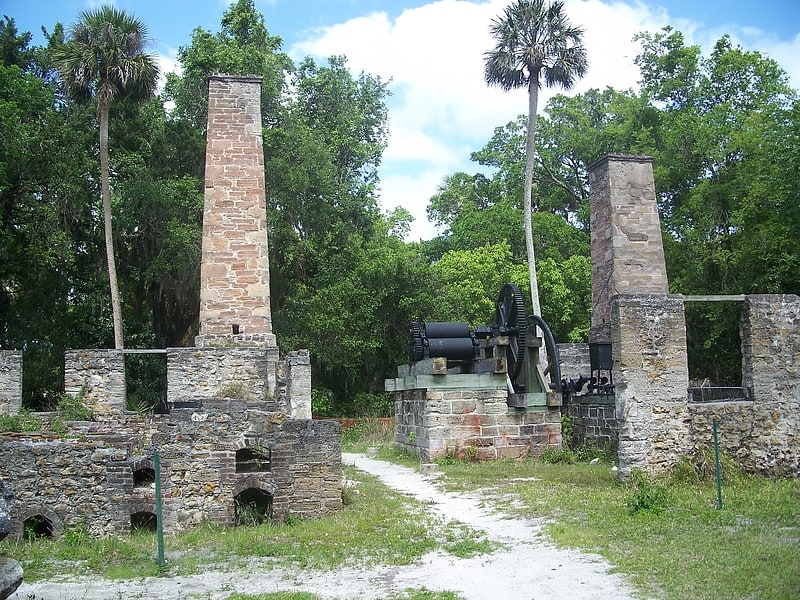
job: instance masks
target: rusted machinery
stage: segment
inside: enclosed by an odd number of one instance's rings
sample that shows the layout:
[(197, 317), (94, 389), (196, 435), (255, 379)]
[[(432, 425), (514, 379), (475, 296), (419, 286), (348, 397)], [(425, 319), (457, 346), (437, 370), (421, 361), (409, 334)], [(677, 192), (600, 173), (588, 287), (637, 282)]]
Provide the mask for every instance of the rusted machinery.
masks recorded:
[[(448, 373), (506, 373), (509, 393), (509, 406), (517, 408), (546, 404), (551, 406), (560, 403), (561, 381), (559, 369), (558, 350), (549, 328), (539, 315), (526, 315), (522, 294), (516, 285), (508, 283), (502, 287), (496, 303), (495, 320), (492, 325), (470, 328), (468, 324), (457, 322), (413, 322), (410, 327), (409, 360), (412, 364), (428, 360), (438, 360), (441, 368), (445, 364)], [(540, 364), (543, 344), (546, 350), (547, 363), (544, 367)]]

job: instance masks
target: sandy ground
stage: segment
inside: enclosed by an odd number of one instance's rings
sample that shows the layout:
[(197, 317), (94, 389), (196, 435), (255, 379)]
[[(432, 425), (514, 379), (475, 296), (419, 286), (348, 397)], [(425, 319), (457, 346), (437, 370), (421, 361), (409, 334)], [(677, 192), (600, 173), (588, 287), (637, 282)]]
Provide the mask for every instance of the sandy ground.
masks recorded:
[(388, 486), (423, 501), (433, 513), (448, 521), (460, 522), (482, 532), (501, 546), (494, 553), (464, 560), (441, 552), (430, 553), (409, 566), (380, 566), (361, 569), (347, 568), (329, 572), (262, 569), (256, 561), (245, 571), (210, 572), (188, 577), (162, 577), (120, 582), (110, 582), (93, 578), (77, 578), (62, 582), (42, 582), (31, 585), (23, 584), (11, 600), (146, 599), (224, 599), (234, 592), (256, 594), (280, 591), (303, 591), (313, 593), (327, 599), (385, 599), (408, 588), (455, 592), (469, 600), (594, 600), (623, 600), (636, 598), (631, 588), (620, 575), (609, 573), (609, 564), (599, 557), (556, 548), (539, 536), (540, 523), (508, 517), (484, 506), (481, 497), (443, 492), (435, 486), (435, 476), (423, 476), (411, 469), (355, 454), (343, 454), (343, 462), (378, 477)]

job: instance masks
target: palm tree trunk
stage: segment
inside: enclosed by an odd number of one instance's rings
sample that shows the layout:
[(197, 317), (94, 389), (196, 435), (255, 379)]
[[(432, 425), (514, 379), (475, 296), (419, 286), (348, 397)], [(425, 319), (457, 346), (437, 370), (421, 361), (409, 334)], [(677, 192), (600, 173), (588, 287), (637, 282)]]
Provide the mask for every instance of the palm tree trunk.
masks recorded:
[(108, 135), (109, 105), (107, 101), (99, 100), (100, 124), (100, 151), (101, 183), (104, 221), (104, 230), (106, 253), (110, 287), (114, 333), (115, 349), (120, 350), (124, 349), (121, 305), (116, 271), (113, 239), (109, 176)]
[(533, 314), (541, 316), (535, 256), (532, 231), (532, 186), (535, 155), (535, 136), (538, 101), (538, 73), (530, 77), (528, 93), (529, 97), (528, 123), (526, 145), (526, 160), (524, 184), (524, 217), (526, 246), (529, 269), (530, 286)]
[[(532, 196), (533, 174), (535, 159), (535, 136), (538, 105), (538, 72), (529, 77), (529, 108), (526, 147), (526, 160), (524, 190), (525, 199), (524, 212), (526, 246), (528, 261), (533, 315), (541, 316), (541, 309), (538, 288), (538, 281), (532, 231)], [(539, 352), (539, 359), (548, 371), (548, 358), (546, 348), (543, 344)]]

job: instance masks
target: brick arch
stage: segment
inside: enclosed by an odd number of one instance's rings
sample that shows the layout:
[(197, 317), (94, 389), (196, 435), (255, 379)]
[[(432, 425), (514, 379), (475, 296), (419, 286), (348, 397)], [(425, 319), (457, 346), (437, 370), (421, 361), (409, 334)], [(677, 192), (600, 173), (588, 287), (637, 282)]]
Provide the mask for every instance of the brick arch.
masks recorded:
[(24, 535), (24, 522), (30, 518), (38, 515), (48, 520), (52, 527), (52, 536), (54, 539), (60, 537), (64, 529), (64, 524), (62, 519), (53, 511), (40, 505), (26, 505), (23, 509), (15, 511), (12, 521), (12, 527), (11, 536), (17, 539), (21, 539)]
[(145, 468), (154, 469), (154, 462), (152, 458), (145, 456), (142, 457), (137, 457), (130, 460), (130, 468), (134, 471)]
[(278, 491), (278, 487), (274, 482), (263, 480), (256, 476), (249, 476), (242, 479), (233, 486), (232, 495), (235, 497), (242, 492), (248, 489), (258, 489), (267, 493), (274, 497)]
[(127, 510), (129, 516), (135, 513), (140, 512), (148, 512), (155, 513), (155, 500), (147, 499), (139, 499), (135, 500), (129, 500)]

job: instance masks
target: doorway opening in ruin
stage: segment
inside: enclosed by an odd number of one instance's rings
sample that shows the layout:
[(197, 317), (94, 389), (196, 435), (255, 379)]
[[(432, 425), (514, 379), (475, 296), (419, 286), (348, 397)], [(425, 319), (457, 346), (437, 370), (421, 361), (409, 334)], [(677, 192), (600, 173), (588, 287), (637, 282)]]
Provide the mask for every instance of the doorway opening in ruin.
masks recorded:
[(42, 515), (38, 514), (25, 519), (23, 523), (23, 538), (28, 541), (40, 538), (50, 538), (54, 537), (54, 528), (52, 522)]
[(134, 488), (151, 487), (155, 485), (155, 472), (153, 468), (147, 467), (139, 468), (133, 471), (133, 480)]
[(152, 413), (155, 406), (166, 406), (167, 390), (167, 369), (166, 350), (162, 349), (143, 350), (133, 349), (125, 349), (124, 353), (125, 367), (126, 409), (142, 413)]
[(267, 472), (271, 470), (271, 449), (257, 446), (236, 450), (236, 473), (261, 472)]
[(235, 496), (235, 525), (240, 526), (252, 526), (257, 525), (272, 519), (273, 513), (273, 499), (272, 495), (257, 488), (249, 488), (244, 490)]
[(144, 532), (155, 532), (157, 528), (157, 517), (155, 513), (147, 511), (142, 511), (132, 514), (130, 518), (131, 526), (131, 533)]

